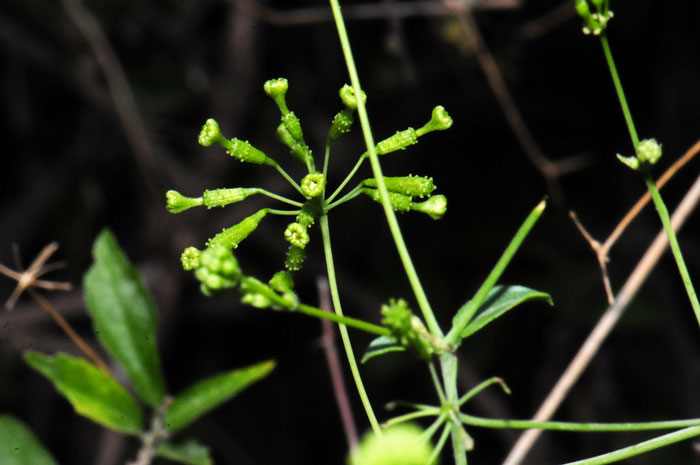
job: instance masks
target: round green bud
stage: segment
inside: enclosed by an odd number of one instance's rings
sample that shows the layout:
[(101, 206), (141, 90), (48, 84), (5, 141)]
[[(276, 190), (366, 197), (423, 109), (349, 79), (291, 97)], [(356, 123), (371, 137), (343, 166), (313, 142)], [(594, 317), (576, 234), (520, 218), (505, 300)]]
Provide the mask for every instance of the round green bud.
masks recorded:
[(366, 433), (358, 446), (351, 454), (348, 461), (349, 465), (432, 465), (433, 448), (429, 441), (423, 435), (423, 431), (417, 424), (403, 423), (382, 430), (382, 435), (378, 436), (372, 432)]
[(436, 195), (423, 202), (417, 203), (413, 203), (411, 206), (411, 210), (417, 211), (428, 214), (432, 219), (437, 220), (442, 218), (446, 212), (447, 204), (447, 198), (443, 195)]
[(221, 144), (226, 142), (225, 138), (221, 133), (219, 125), (215, 119), (209, 118), (205, 123), (202, 128), (200, 133), (198, 139), (199, 144), (206, 147), (210, 146), (214, 144)]
[(436, 106), (433, 110), (431, 116), (431, 120), (418, 130), (416, 132), (419, 137), (432, 131), (449, 129), (453, 125), (453, 120), (443, 106)]
[(317, 197), (321, 195), (325, 189), (326, 183), (326, 179), (323, 173), (317, 172), (307, 174), (302, 180), (301, 183), (301, 187), (302, 191), (306, 197), (311, 198)]
[[(342, 102), (348, 109), (355, 110), (357, 109), (357, 98), (353, 87), (347, 84), (346, 84), (340, 89), (339, 94)], [(362, 91), (362, 104), (366, 103), (367, 97), (364, 91)]]
[(283, 115), (289, 112), (286, 105), (285, 96), (288, 90), (288, 82), (286, 78), (270, 79), (264, 83), (264, 92), (268, 95), (275, 101)]
[(304, 249), (309, 242), (310, 238), (308, 233), (306, 227), (299, 223), (295, 222), (289, 224), (284, 232), (284, 236), (287, 241), (291, 244), (299, 248)]
[(184, 270), (191, 270), (196, 268), (200, 266), (200, 262), (199, 260), (201, 252), (200, 250), (194, 247), (187, 247), (181, 255), (181, 262)]
[(166, 191), (166, 207), (169, 212), (174, 214), (179, 213), (193, 207), (202, 205), (203, 201), (202, 197), (196, 198), (192, 198), (184, 196), (177, 191), (173, 190)]
[(195, 276), (201, 283), (201, 289), (207, 295), (211, 295), (220, 291), (233, 288), (239, 284), (242, 276), (237, 260), (229, 249), (222, 246), (214, 246), (206, 249), (200, 253), (199, 260), (199, 265), (195, 271)]
[(662, 155), (662, 147), (654, 138), (642, 140), (637, 147), (637, 157), (641, 164), (652, 165), (656, 164)]

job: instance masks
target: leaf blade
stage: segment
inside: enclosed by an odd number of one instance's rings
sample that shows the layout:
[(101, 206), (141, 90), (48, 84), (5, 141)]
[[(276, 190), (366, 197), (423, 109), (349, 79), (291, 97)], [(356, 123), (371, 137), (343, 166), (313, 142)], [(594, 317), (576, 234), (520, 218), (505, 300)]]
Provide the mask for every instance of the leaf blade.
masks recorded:
[(388, 353), (405, 351), (405, 348), (396, 342), (396, 339), (390, 336), (380, 336), (371, 341), (361, 359), (361, 363), (364, 363), (371, 359)]
[(159, 405), (165, 395), (165, 385), (161, 371), (161, 367), (156, 345), (157, 312), (151, 296), (143, 284), (137, 271), (129, 262), (111, 232), (103, 230), (95, 241), (93, 248), (94, 263), (85, 275), (84, 284), (86, 304), (93, 321), (94, 330), (101, 343), (115, 360), (124, 368), (140, 397), (149, 405), (153, 407)]
[(165, 424), (169, 431), (175, 432), (187, 426), (206, 413), (229, 400), (245, 388), (268, 375), (275, 366), (275, 361), (269, 360), (247, 367), (233, 370), (212, 376), (200, 381), (184, 391), (174, 399), (165, 416)]
[(34, 369), (50, 380), (58, 392), (64, 396), (72, 405), (77, 413), (113, 430), (128, 434), (139, 434), (143, 423), (143, 415), (141, 409), (132, 396), (113, 378), (86, 360), (59, 353), (52, 357), (36, 352), (26, 351), (24, 355), (25, 361)]
[(188, 465), (214, 465), (209, 452), (209, 448), (201, 444), (194, 440), (189, 440), (180, 444), (169, 442), (162, 443), (157, 450), (157, 455), (170, 460)]
[[(468, 324), (460, 335), (461, 340), (468, 337), (484, 327), (510, 310), (527, 301), (534, 300), (543, 300), (552, 305), (554, 304), (550, 295), (544, 292), (534, 290), (523, 286), (515, 285), (499, 285), (492, 287), (480, 309), (480, 313)], [(466, 302), (459, 311), (468, 306), (470, 302)]]
[(4, 465), (57, 465), (57, 463), (27, 426), (17, 419), (9, 415), (0, 415), (0, 462)]

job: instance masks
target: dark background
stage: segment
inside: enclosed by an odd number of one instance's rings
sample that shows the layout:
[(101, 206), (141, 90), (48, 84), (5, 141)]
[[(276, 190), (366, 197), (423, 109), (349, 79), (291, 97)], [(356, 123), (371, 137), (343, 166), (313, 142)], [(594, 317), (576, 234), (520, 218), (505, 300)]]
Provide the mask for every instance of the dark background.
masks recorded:
[[(82, 335), (91, 338), (80, 290), (81, 277), (89, 265), (92, 240), (103, 227), (110, 227), (156, 297), (161, 317), (159, 344), (170, 392), (176, 393), (203, 376), (274, 357), (279, 365), (270, 377), (191, 427), (186, 434), (210, 446), (217, 464), (343, 464), (346, 448), (315, 319), (243, 307), (235, 294), (208, 299), (200, 294), (194, 278), (179, 267), (179, 253), (188, 245), (202, 246), (208, 237), (260, 208), (277, 204), (260, 196), (222, 210), (192, 210), (174, 217), (164, 210), (164, 192), (171, 188), (195, 197), (207, 188), (257, 186), (293, 197), (294, 192), (273, 169), (237, 163), (219, 149), (199, 147), (196, 136), (207, 117), (216, 117), (226, 135), (251, 141), (299, 177), (304, 174), (274, 137), (280, 113), (261, 88), (264, 80), (285, 75), (289, 80), (288, 106), (301, 118), (308, 144), (320, 160), (330, 120), (340, 107), (337, 91), (348, 79), (333, 23), (306, 15), (297, 26), (274, 23), (297, 8), (328, 8), (323, 1), (265, 3), (282, 15), (248, 8), (244, 2), (88, 0), (84, 6), (95, 16), (133, 93), (136, 111), (118, 109), (129, 99), (122, 89), (112, 95), (100, 61), (65, 8), (73, 2), (7, 1), (0, 5), (0, 82), (3, 144), (0, 177), (0, 262), (12, 265), (11, 243), (19, 244), (26, 265), (51, 240), (62, 244), (56, 257), (70, 266), (49, 278), (74, 282), (76, 290), (50, 298)], [(440, 322), (446, 328), (455, 310), (473, 294), (525, 216), (545, 194), (552, 194), (548, 209), (501, 280), (550, 292), (556, 305), (528, 304), (467, 341), (460, 350), (464, 389), (489, 376), (503, 376), (514, 392), (509, 398), (493, 390), (465, 410), (481, 415), (529, 418), (605, 309), (606, 301), (595, 257), (566, 214), (574, 209), (592, 234), (601, 242), (644, 190), (642, 179), (615, 160), (615, 153), (631, 154), (631, 146), (598, 41), (581, 35), (581, 22), (555, 0), (525, 1), (516, 9), (475, 11), (475, 18), (535, 139), (550, 160), (583, 154), (590, 163), (560, 179), (560, 195), (548, 188), (541, 174), (527, 161), (493, 95), (473, 53), (453, 17), (421, 15), (400, 19), (347, 20), (376, 140), (409, 126), (421, 127), (436, 104), (444, 105), (456, 121), (450, 131), (427, 135), (414, 148), (382, 158), (385, 175), (429, 174), (449, 200), (448, 215), (438, 223), (416, 213), (399, 216), (406, 240)], [(635, 421), (700, 417), (697, 396), (700, 349), (697, 326), (671, 257), (666, 255), (556, 416), (570, 421)], [(641, 138), (656, 137), (665, 147), (658, 174), (699, 138), (700, 3), (693, 1), (616, 0), (609, 36)], [(26, 421), (62, 464), (117, 464), (133, 457), (138, 446), (73, 414), (68, 403), (21, 361), (22, 349), (77, 351), (33, 301), (24, 296), (13, 312), (0, 314), (0, 409)], [(335, 210), (330, 219), (345, 313), (377, 322), (383, 301), (412, 297), (379, 206), (364, 197)], [(382, 420), (390, 416), (381, 407), (391, 399), (436, 403), (427, 370), (408, 356), (391, 355), (362, 367), (369, 394)], [(594, 455), (647, 438), (652, 435), (546, 433), (528, 463), (559, 463)], [(236, 252), (246, 272), (263, 280), (281, 268), (286, 245), (281, 235), (288, 220), (269, 216)], [(647, 207), (612, 251), (610, 269), (613, 288), (618, 290), (660, 227), (652, 207)], [(469, 463), (493, 464), (504, 458), (516, 435), (470, 429), (477, 443)], [(303, 301), (317, 304), (316, 279), (324, 273), (319, 233), (313, 232), (308, 262), (295, 279)], [(331, 155), (330, 184), (336, 186), (364, 148), (358, 129), (337, 143)], [(700, 276), (699, 222), (692, 216), (679, 238), (692, 276)], [(689, 441), (629, 463), (700, 463)], [(692, 163), (663, 190), (671, 210), (695, 178), (698, 163)], [(557, 7), (563, 16), (531, 35), (531, 24)], [(360, 432), (368, 426), (351, 382), (347, 383)], [(355, 349), (360, 354), (372, 337), (352, 331)], [(0, 280), (0, 296), (10, 296), (14, 282)]]

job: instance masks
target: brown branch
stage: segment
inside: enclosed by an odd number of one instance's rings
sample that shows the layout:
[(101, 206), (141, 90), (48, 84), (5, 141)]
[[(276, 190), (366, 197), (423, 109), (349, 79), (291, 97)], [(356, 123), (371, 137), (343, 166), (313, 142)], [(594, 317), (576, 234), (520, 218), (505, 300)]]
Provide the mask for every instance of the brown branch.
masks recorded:
[(572, 1), (566, 0), (556, 7), (539, 17), (529, 21), (519, 28), (516, 37), (525, 40), (532, 40), (542, 36), (577, 15)]
[[(651, 199), (649, 192), (645, 193), (626, 214), (614, 229), (607, 239), (602, 244), (593, 238), (585, 229), (578, 219), (574, 211), (570, 212), (570, 216), (595, 253), (600, 266), (603, 280), (609, 305), (612, 305), (614, 301), (614, 296), (611, 289), (607, 268), (607, 264), (609, 261), (609, 251), (627, 227)], [(682, 168), (696, 156), (700, 151), (700, 140), (699, 140), (689, 149), (666, 170), (658, 179), (655, 183), (659, 190)]]
[(544, 177), (550, 194), (553, 200), (560, 205), (563, 201), (563, 195), (559, 180), (561, 176), (580, 169), (589, 163), (589, 157), (582, 155), (570, 156), (558, 161), (552, 161), (546, 157), (534, 139), (510, 93), (504, 78), (494, 58), (480, 33), (471, 11), (467, 10), (454, 11), (462, 32), (467, 41), (471, 44), (489, 85), (513, 133), (529, 161), (540, 173)]
[[(323, 334), (321, 340), (321, 345), (325, 353), (334, 392), (348, 446), (348, 450), (352, 450), (357, 446), (358, 440), (357, 430), (345, 384), (342, 372), (340, 360), (335, 343), (335, 331), (334, 324), (327, 320), (322, 318), (321, 322)], [(317, 287), (320, 299), (320, 308), (330, 312), (332, 308), (327, 279), (319, 278), (317, 281)]]
[[(649, 275), (668, 245), (668, 239), (663, 229), (656, 237), (624, 284), (613, 305), (609, 306), (601, 318), (544, 401), (532, 419), (538, 421), (545, 421), (550, 419), (570, 390), (577, 381), (611, 331), (630, 302)], [(700, 198), (700, 177), (698, 177), (673, 214), (671, 220), (674, 231), (678, 231), (697, 204)], [(522, 434), (505, 460), (502, 465), (517, 465), (521, 463), (541, 433), (541, 430), (528, 430)]]

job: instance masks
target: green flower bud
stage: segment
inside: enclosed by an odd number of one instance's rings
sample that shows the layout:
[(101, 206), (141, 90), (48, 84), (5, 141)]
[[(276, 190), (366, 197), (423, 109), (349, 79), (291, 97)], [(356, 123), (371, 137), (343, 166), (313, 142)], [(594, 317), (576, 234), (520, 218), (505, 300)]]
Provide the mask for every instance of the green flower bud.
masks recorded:
[(416, 131), (412, 128), (405, 129), (407, 130), (397, 132), (396, 134), (378, 143), (376, 149), (377, 154), (382, 155), (399, 150), (403, 150), (407, 147), (416, 143), (418, 138)]
[[(339, 93), (341, 100), (346, 107), (351, 110), (357, 110), (357, 100), (355, 92), (353, 87), (347, 84), (346, 84), (340, 89)], [(363, 104), (366, 103), (367, 97), (364, 91), (362, 91), (362, 100)]]
[[(392, 192), (388, 192), (390, 204), (395, 211), (404, 212), (410, 211), (412, 208), (412, 197), (403, 194)], [(361, 191), (370, 197), (377, 202), (381, 203), (379, 192), (377, 189), (366, 188)]]
[(290, 148), (290, 152), (293, 156), (298, 161), (303, 164), (306, 164), (306, 160), (308, 148), (304, 146), (300, 143), (295, 140), (289, 132), (284, 124), (285, 123), (281, 123), (277, 128), (277, 132), (278, 138), (283, 144)]
[(222, 246), (228, 249), (233, 249), (237, 248), (239, 244), (255, 230), (262, 219), (267, 213), (267, 209), (262, 209), (233, 226), (224, 230), (212, 238), (207, 243), (208, 247)]
[(287, 241), (291, 244), (299, 248), (304, 249), (309, 242), (310, 238), (308, 233), (306, 227), (299, 223), (295, 222), (289, 224), (284, 232), (284, 236)]
[(208, 208), (221, 207), (244, 200), (246, 198), (251, 195), (258, 193), (260, 189), (254, 188), (221, 188), (223, 189), (206, 190), (203, 194), (203, 204)]
[(242, 162), (247, 162), (257, 164), (264, 164), (272, 166), (277, 165), (274, 161), (268, 157), (261, 151), (253, 146), (249, 142), (234, 138), (229, 141), (226, 141), (225, 147), (228, 154), (236, 158)]
[(640, 169), (640, 165), (639, 161), (637, 157), (633, 156), (626, 157), (620, 154), (616, 154), (617, 158), (624, 164), (630, 168), (634, 170), (638, 170)]
[(321, 207), (320, 202), (316, 199), (311, 199), (304, 203), (300, 213), (296, 216), (296, 221), (305, 227), (308, 227), (314, 224), (317, 217), (320, 216)]
[(201, 251), (194, 247), (187, 247), (181, 255), (181, 262), (184, 270), (191, 270), (196, 268), (200, 266), (200, 260)]
[(434, 351), (433, 345), (423, 335), (430, 335), (420, 319), (414, 315), (403, 299), (391, 299), (388, 305), (383, 305), (381, 311), (383, 317), (382, 324), (388, 328), (397, 342), (415, 355), (424, 360), (428, 360)]
[[(425, 177), (409, 175), (402, 177), (384, 177), (385, 184), (388, 191), (402, 194), (413, 197), (419, 197), (428, 196), (434, 191), (435, 187), (432, 177)], [(364, 186), (375, 188), (378, 186), (375, 178), (369, 178), (364, 181)]]
[(333, 119), (331, 127), (329, 131), (328, 137), (330, 141), (334, 141), (344, 134), (349, 132), (354, 122), (354, 118), (351, 110), (345, 109), (336, 114)]
[(222, 134), (219, 125), (216, 120), (209, 118), (203, 126), (198, 138), (199, 144), (206, 147), (210, 146), (214, 144), (222, 145), (227, 142), (226, 138)]
[(642, 140), (637, 147), (637, 156), (641, 164), (653, 165), (656, 164), (662, 155), (662, 147), (654, 138)]
[(591, 15), (591, 13), (588, 5), (587, 0), (575, 0), (575, 8), (577, 12), (584, 20), (588, 21)]
[(292, 244), (288, 249), (285, 262), (285, 266), (288, 270), (292, 271), (296, 271), (300, 270), (302, 266), (306, 256), (305, 250)]
[(229, 249), (221, 246), (215, 246), (205, 249), (199, 256), (199, 265), (195, 271), (195, 275), (201, 283), (201, 289), (204, 294), (208, 296), (226, 289), (231, 289), (238, 285), (241, 279), (242, 275), (238, 262)]
[(179, 213), (193, 207), (202, 205), (203, 201), (202, 197), (194, 198), (187, 197), (174, 190), (170, 190), (166, 192), (166, 207), (169, 212), (174, 214)]
[(428, 214), (432, 219), (437, 220), (442, 218), (446, 211), (447, 203), (447, 198), (443, 195), (436, 195), (423, 202), (417, 203), (413, 203), (411, 206), (411, 210), (417, 211)]
[(419, 137), (433, 131), (449, 129), (453, 124), (453, 120), (443, 106), (437, 106), (432, 110), (431, 120), (418, 130), (416, 132)]
[(273, 303), (268, 295), (265, 294), (268, 292), (272, 293), (268, 286), (256, 279), (251, 277), (246, 277), (242, 282), (240, 290), (242, 296), (241, 298), (241, 302), (257, 308), (267, 308), (273, 305)]
[(292, 276), (288, 271), (279, 271), (273, 275), (269, 282), (270, 286), (276, 291), (284, 294), (292, 292), (294, 288), (294, 284)]
[(431, 460), (433, 453), (433, 447), (423, 434), (423, 430), (418, 425), (407, 423), (402, 423), (382, 430), (382, 435), (378, 436), (371, 431), (365, 434), (357, 448), (351, 452), (348, 461), (349, 465), (432, 465), (436, 462)]
[(264, 83), (264, 92), (271, 97), (279, 107), (282, 114), (285, 115), (290, 111), (287, 108), (285, 98), (288, 88), (288, 82), (286, 78), (270, 79)]
[(297, 142), (304, 143), (303, 133), (300, 122), (299, 118), (292, 112), (287, 112), (282, 118), (282, 122), (290, 134)]
[(301, 187), (302, 191), (306, 197), (312, 198), (320, 196), (323, 192), (326, 186), (326, 179), (323, 173), (318, 172), (310, 173), (303, 178), (301, 182)]

